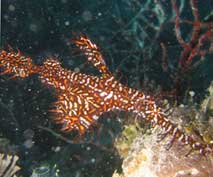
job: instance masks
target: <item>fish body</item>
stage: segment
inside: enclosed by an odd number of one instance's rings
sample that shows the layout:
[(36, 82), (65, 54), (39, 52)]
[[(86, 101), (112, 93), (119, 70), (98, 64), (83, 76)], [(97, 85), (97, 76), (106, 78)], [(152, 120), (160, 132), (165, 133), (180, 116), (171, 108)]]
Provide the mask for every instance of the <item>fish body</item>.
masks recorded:
[(0, 54), (0, 67), (4, 68), (0, 75), (11, 74), (11, 78), (17, 78), (15, 77), (25, 78), (32, 74), (37, 74), (43, 84), (53, 87), (56, 91), (57, 101), (53, 104), (54, 108), (50, 111), (55, 114), (54, 118), (54, 122), (62, 124), (62, 131), (69, 132), (76, 129), (82, 136), (90, 127), (96, 123), (98, 119), (103, 113), (117, 109), (134, 113), (138, 116), (150, 122), (155, 126), (159, 126), (164, 131), (164, 135), (171, 135), (171, 139), (169, 143), (172, 145), (175, 140), (179, 140), (182, 144), (190, 146), (192, 150), (198, 151), (202, 154), (213, 153), (213, 144), (206, 144), (198, 142), (190, 136), (185, 134), (182, 130), (172, 123), (160, 107), (151, 96), (145, 95), (142, 91), (134, 89), (124, 85), (114, 78), (113, 74), (108, 69), (99, 48), (86, 36), (81, 36), (72, 42), (84, 53), (88, 61), (94, 65), (101, 74), (101, 76), (97, 76), (89, 75), (68, 70), (63, 68), (58, 60), (53, 58), (46, 59), (42, 65), (34, 65), (31, 58), (22, 55), (20, 51), (17, 52), (11, 49), (8, 51), (2, 50)]

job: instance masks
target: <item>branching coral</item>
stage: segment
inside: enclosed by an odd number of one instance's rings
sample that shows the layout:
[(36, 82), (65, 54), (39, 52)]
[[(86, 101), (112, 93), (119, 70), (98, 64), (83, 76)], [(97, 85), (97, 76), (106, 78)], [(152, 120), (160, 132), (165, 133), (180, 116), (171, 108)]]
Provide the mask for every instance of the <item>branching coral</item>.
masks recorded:
[(0, 176), (5, 177), (10, 177), (14, 176), (16, 172), (20, 170), (20, 167), (17, 166), (16, 163), (18, 160), (19, 159), (18, 156), (0, 154)]

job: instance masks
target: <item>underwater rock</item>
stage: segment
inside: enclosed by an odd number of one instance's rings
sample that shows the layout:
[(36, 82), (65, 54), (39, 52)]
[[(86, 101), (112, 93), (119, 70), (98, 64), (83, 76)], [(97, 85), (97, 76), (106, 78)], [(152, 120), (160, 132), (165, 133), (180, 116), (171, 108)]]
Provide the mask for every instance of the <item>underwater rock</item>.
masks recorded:
[(32, 129), (26, 129), (23, 133), (23, 137), (26, 139), (32, 139), (34, 137), (35, 133)]
[(29, 140), (25, 140), (23, 144), (25, 148), (29, 149), (33, 147), (34, 143), (35, 142), (31, 139), (27, 139)]
[(157, 136), (157, 130), (155, 133), (148, 135), (138, 136), (133, 143), (129, 152), (129, 154), (124, 160), (122, 165), (123, 173), (121, 175), (117, 173), (114, 174), (113, 177), (212, 177), (213, 171), (213, 159), (209, 157), (204, 157), (197, 153), (193, 153), (188, 156), (185, 155), (189, 152), (188, 148), (177, 143), (174, 143), (172, 147), (167, 151), (165, 143), (167, 141), (162, 140), (159, 144)]
[(121, 135), (117, 138), (116, 139), (114, 144), (117, 149), (119, 154), (121, 158), (124, 158), (128, 156), (128, 153), (131, 147), (131, 145), (136, 137), (139, 133), (139, 131), (142, 132), (142, 128), (140, 128), (138, 124), (129, 124), (128, 126), (124, 126), (124, 128)]
[[(153, 129), (152, 133), (139, 129), (137, 129), (137, 125), (132, 124), (126, 125), (120, 137), (116, 141), (115, 145), (119, 152), (122, 158), (124, 158), (122, 166), (123, 174), (114, 173), (113, 177), (213, 177), (213, 156), (203, 156), (197, 152), (193, 152), (188, 155), (190, 148), (181, 144), (181, 143), (177, 141), (173, 143), (171, 148), (167, 148), (172, 144), (168, 144), (171, 140), (171, 136), (168, 136), (163, 139), (159, 139), (159, 135), (163, 135), (163, 132), (158, 128)], [(209, 93), (201, 104), (198, 109), (195, 105), (174, 107), (170, 117), (173, 122), (179, 125), (179, 127), (189, 134), (198, 141), (210, 143), (212, 142), (212, 137), (213, 127), (211, 122), (212, 118), (212, 114), (205, 114), (205, 110), (212, 110), (213, 90), (213, 85), (212, 83), (208, 89)]]

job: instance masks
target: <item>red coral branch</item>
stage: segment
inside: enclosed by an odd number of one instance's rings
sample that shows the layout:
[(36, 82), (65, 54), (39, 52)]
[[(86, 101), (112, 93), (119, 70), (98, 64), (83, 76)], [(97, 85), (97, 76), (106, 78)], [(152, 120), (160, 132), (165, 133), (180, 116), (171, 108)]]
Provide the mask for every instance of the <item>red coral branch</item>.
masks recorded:
[[(212, 53), (212, 47), (213, 26), (213, 22), (203, 22), (200, 20), (199, 13), (197, 5), (197, 2), (194, 0), (190, 0), (190, 5), (194, 19), (194, 21), (192, 22), (186, 20), (185, 23), (188, 23), (193, 25), (193, 27), (191, 37), (189, 41), (188, 42), (184, 41), (184, 40), (181, 34), (180, 24), (185, 22), (181, 21), (180, 14), (176, 1), (177, 0), (171, 0), (172, 5), (175, 13), (176, 14), (175, 21), (175, 32), (178, 43), (182, 46), (183, 50), (180, 57), (179, 62), (179, 68), (185, 72), (186, 71), (191, 68), (190, 67), (194, 57), (199, 56), (204, 57), (207, 53)], [(201, 47), (202, 47), (204, 42), (208, 42), (208, 40), (211, 44), (209, 50), (202, 50)], [(201, 34), (201, 29), (206, 29), (207, 27), (207, 31), (203, 34)]]

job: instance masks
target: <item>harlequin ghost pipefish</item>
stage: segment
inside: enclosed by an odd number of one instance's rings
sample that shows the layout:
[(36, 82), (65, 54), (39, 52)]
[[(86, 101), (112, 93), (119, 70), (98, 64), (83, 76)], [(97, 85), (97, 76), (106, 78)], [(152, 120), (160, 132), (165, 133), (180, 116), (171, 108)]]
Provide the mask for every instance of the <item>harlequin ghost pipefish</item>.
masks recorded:
[(141, 91), (127, 87), (118, 81), (108, 69), (101, 53), (96, 44), (92, 43), (88, 37), (84, 36), (80, 36), (78, 39), (74, 40), (74, 44), (84, 53), (88, 61), (96, 67), (101, 74), (101, 76), (86, 75), (86, 74), (74, 72), (73, 71), (62, 68), (58, 60), (51, 58), (46, 59), (41, 66), (33, 64), (32, 59), (21, 54), (21, 51), (7, 50), (1, 50), (0, 57), (0, 66), (3, 70), (0, 75), (11, 74), (11, 78), (25, 78), (33, 74), (37, 74), (42, 82), (46, 85), (53, 87), (56, 91), (57, 100), (54, 104), (53, 102), (54, 108), (50, 111), (55, 113), (54, 122), (63, 124), (62, 131), (69, 132), (73, 130), (77, 130), (81, 136), (93, 125), (103, 113), (117, 109), (135, 113), (142, 118), (152, 123), (154, 127), (158, 126), (166, 133), (163, 135), (171, 135), (171, 144), (176, 140), (180, 141), (182, 144), (190, 146), (191, 150), (198, 151), (202, 154), (205, 155), (209, 153), (213, 154), (213, 144), (199, 143), (190, 136), (186, 134), (174, 124), (172, 123), (163, 111), (150, 96), (146, 95)]

